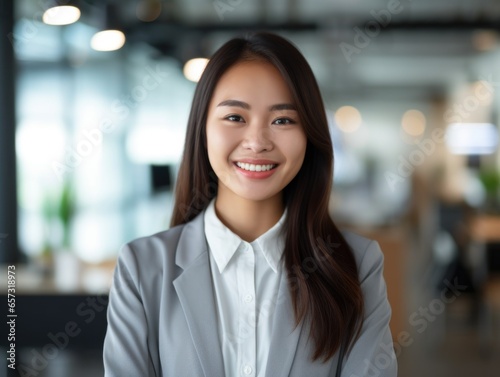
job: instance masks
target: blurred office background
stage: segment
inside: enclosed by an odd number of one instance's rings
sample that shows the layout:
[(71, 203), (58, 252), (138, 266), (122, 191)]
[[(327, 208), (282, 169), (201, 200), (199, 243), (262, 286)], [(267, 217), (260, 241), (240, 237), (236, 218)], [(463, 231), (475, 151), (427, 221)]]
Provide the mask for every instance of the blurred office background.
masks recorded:
[[(0, 232), (2, 293), (7, 285), (7, 265), (17, 265), (18, 362), (41, 376), (93, 376), (103, 374), (101, 357), (107, 296), (116, 257), (122, 243), (169, 228), (173, 191), (193, 92), (205, 59), (231, 37), (253, 30), (272, 30), (294, 41), (310, 62), (323, 94), (335, 149), (334, 188), (329, 209), (339, 225), (378, 240), (385, 255), (385, 274), (393, 314), (391, 325), (401, 376), (497, 376), (500, 364), (500, 191), (499, 113), (500, 107), (500, 0), (335, 0), (181, 0), (102, 0), (58, 1), (75, 8), (51, 9), (56, 0), (2, 0), (0, 7)], [(383, 359), (374, 368), (383, 376)], [(115, 30), (106, 36), (97, 32)]]

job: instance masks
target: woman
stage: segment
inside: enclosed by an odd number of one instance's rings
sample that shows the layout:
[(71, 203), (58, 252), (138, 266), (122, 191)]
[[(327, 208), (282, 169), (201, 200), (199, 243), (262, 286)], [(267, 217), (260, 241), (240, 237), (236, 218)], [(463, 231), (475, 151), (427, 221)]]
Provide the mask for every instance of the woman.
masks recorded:
[(120, 252), (108, 309), (108, 328), (104, 345), (105, 376), (268, 376), (396, 376), (397, 370), (389, 326), (391, 312), (382, 275), (383, 256), (377, 243), (353, 234), (339, 231), (329, 216), (328, 205), (332, 181), (333, 150), (322, 100), (313, 73), (302, 55), (290, 42), (274, 34), (259, 33), (230, 40), (212, 56), (197, 86), (188, 123), (184, 152), (177, 180), (175, 206), (170, 229), (126, 244)]

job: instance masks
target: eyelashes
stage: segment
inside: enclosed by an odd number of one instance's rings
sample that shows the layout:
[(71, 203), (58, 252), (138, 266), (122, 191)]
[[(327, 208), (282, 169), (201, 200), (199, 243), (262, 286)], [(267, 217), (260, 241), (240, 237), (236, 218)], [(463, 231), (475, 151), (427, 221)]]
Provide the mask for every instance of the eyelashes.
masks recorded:
[[(288, 125), (294, 124), (298, 123), (294, 120), (288, 117), (280, 117), (273, 120), (272, 124), (283, 125)], [(232, 122), (236, 122), (241, 123), (239, 122), (244, 122), (244, 120), (242, 116), (236, 114), (232, 114), (223, 118), (223, 120), (226, 120)]]
[(240, 122), (244, 119), (241, 116), (237, 115), (229, 115), (225, 117), (222, 119), (227, 120), (233, 122)]
[[(285, 118), (279, 118), (274, 121), (273, 120), (273, 124), (284, 124), (282, 125), (291, 124), (295, 124), (296, 122), (292, 119), (284, 117)], [(278, 122), (285, 122), (283, 123), (276, 123)]]

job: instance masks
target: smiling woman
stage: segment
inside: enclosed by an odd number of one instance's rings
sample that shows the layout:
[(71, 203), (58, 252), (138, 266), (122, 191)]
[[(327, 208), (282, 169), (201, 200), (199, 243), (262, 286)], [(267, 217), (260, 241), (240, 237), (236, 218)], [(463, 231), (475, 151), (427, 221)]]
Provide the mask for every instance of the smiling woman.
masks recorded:
[(259, 33), (243, 38), (235, 38), (223, 45), (211, 58), (197, 85), (189, 118), (183, 156), (177, 180), (175, 205), (170, 229), (126, 244), (121, 251), (110, 296), (104, 354), (106, 376), (316, 376), (396, 376), (397, 368), (389, 325), (391, 313), (383, 277), (383, 257), (377, 242), (337, 229), (328, 212), (333, 172), (333, 150), (324, 108), (316, 80), (305, 58), (290, 42), (274, 34)]
[[(210, 164), (217, 177), (223, 177), (219, 181), (217, 200), (215, 206), (219, 217), (231, 230), (249, 242), (255, 239), (277, 222), (284, 209), (282, 191), (296, 175), (300, 169), (305, 155), (307, 139), (289, 89), (278, 70), (271, 64), (261, 59), (239, 62), (226, 71), (219, 80), (209, 105), (206, 125), (207, 139), (207, 150)], [(253, 216), (250, 223), (256, 225), (249, 227), (249, 216)], [(247, 214), (244, 219), (240, 216), (241, 212)]]

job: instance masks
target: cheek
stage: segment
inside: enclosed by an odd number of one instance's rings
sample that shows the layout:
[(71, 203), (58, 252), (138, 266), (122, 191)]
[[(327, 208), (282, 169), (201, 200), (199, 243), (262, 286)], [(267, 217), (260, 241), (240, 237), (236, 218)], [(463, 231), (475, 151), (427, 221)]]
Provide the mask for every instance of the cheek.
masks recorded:
[(302, 132), (297, 134), (293, 135), (286, 141), (286, 148), (288, 151), (288, 157), (293, 163), (298, 165), (299, 170), (305, 155), (307, 141), (305, 136)]
[(232, 141), (228, 134), (215, 126), (213, 127), (207, 127), (207, 148), (210, 161), (212, 165), (218, 165), (227, 161), (230, 153), (232, 149)]
[(215, 141), (214, 138), (214, 132), (212, 127), (210, 127), (207, 123), (206, 130), (206, 138), (207, 150), (209, 161), (212, 167), (213, 168), (216, 161), (216, 155), (213, 153), (217, 151), (217, 150), (216, 146), (214, 146)]

